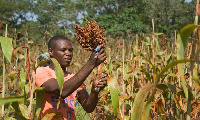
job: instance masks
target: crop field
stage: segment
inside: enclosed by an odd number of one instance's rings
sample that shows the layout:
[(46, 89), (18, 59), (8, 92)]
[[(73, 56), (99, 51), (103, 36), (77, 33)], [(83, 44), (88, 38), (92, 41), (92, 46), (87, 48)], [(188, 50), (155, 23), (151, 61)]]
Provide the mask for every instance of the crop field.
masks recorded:
[[(199, 79), (200, 73), (199, 67), (200, 61), (200, 47), (199, 34), (196, 30), (200, 26), (191, 24), (184, 27), (179, 31), (174, 31), (174, 37), (168, 38), (162, 33), (156, 33), (146, 34), (140, 33), (130, 36), (134, 39), (129, 40), (120, 38), (114, 39), (110, 37), (106, 37), (107, 43), (106, 48), (107, 58), (106, 62), (101, 64), (98, 68), (94, 69), (92, 73), (85, 82), (87, 84), (87, 88), (90, 88), (92, 80), (101, 72), (105, 72), (109, 74), (108, 84), (106, 88), (100, 93), (98, 105), (93, 113), (88, 114), (78, 105), (77, 119), (111, 120), (116, 119), (130, 120), (146, 119), (161, 120), (169, 119), (173, 120), (178, 119), (194, 119), (200, 117), (200, 83)], [(5, 36), (0, 37), (1, 45), (0, 64), (0, 84), (0, 88), (1, 96), (0, 101), (1, 107), (0, 112), (2, 118), (7, 119), (31, 119), (35, 120), (39, 119), (39, 115), (41, 107), (42, 96), (44, 93), (44, 89), (36, 87), (34, 78), (32, 73), (38, 66), (40, 64), (37, 59), (38, 55), (47, 51), (47, 42), (38, 43), (25, 37), (18, 38), (17, 33), (12, 36), (5, 30)], [(73, 73), (76, 73), (83, 65), (89, 57), (90, 52), (85, 50), (84, 51), (73, 36), (71, 38), (74, 49), (74, 54), (71, 66), (67, 69)], [(44, 117), (43, 119), (48, 119), (58, 114), (52, 113)]]
[[(93, 81), (102, 73), (108, 73), (107, 85), (99, 94), (98, 104), (92, 113), (86, 112), (78, 102), (75, 114), (77, 120), (200, 120), (200, 29), (198, 17), (200, 14), (200, 7), (199, 0), (99, 0), (0, 0), (0, 120), (49, 120), (54, 117), (63, 120), (62, 114), (58, 113), (50, 113), (41, 118), (40, 115), (45, 88), (35, 86), (35, 73), (37, 68), (41, 66), (47, 61), (52, 61), (55, 66), (56, 79), (61, 90), (59, 100), (61, 97), (64, 80), (64, 74), (57, 60), (53, 58), (48, 58), (43, 61), (38, 60), (38, 56), (48, 51), (48, 42), (51, 37), (55, 35), (63, 35), (71, 40), (73, 48), (73, 58), (71, 64), (66, 70), (75, 74), (83, 67), (90, 57), (92, 51), (99, 45), (106, 48), (107, 59), (92, 71), (85, 81), (87, 92), (90, 93)], [(59, 101), (56, 106), (59, 107)]]

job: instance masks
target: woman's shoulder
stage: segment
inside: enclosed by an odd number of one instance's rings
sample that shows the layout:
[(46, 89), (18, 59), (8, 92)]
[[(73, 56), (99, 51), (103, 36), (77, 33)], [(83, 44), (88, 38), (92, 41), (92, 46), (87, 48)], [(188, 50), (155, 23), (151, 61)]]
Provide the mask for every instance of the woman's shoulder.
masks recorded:
[(36, 69), (36, 73), (39, 72), (50, 72), (51, 71), (52, 73), (53, 70), (47, 66), (45, 67), (39, 67)]

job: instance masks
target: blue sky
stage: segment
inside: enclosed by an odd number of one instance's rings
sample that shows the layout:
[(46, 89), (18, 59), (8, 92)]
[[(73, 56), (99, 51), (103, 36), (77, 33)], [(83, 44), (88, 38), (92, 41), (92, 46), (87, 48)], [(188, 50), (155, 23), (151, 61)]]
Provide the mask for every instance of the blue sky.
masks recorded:
[(191, 0), (190, 0), (186, 0), (184, 1), (191, 2)]

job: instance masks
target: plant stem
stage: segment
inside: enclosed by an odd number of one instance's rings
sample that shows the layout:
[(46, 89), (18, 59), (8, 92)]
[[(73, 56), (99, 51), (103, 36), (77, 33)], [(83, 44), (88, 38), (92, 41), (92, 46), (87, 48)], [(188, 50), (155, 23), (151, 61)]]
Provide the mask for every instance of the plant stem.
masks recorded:
[[(5, 96), (5, 70), (6, 72), (5, 67), (5, 59), (3, 54), (3, 79), (2, 92), (2, 98), (6, 97)], [(4, 105), (2, 105), (2, 119), (4, 115)]]
[[(125, 48), (124, 44), (124, 40), (123, 38), (123, 42), (122, 55), (122, 60), (123, 74), (122, 78), (123, 80), (123, 95), (125, 93), (125, 89), (124, 78), (125, 73), (124, 66), (124, 46)], [(122, 110), (122, 118), (123, 120), (125, 106), (125, 103), (123, 101)]]
[[(5, 70), (6, 72), (5, 65), (5, 59), (3, 54), (3, 79), (2, 92), (2, 98), (6, 97), (5, 96)], [(4, 115), (4, 105), (2, 105), (2, 118)], [(7, 23), (6, 26), (5, 37), (7, 37)]]

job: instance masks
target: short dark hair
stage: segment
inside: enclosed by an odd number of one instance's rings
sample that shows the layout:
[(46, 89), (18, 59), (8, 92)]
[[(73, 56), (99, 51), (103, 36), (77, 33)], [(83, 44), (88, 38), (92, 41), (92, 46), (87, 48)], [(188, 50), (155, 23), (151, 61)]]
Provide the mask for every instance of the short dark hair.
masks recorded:
[(70, 41), (68, 38), (62, 35), (56, 35), (54, 36), (49, 40), (48, 45), (48, 49), (53, 47), (54, 43), (58, 40), (66, 40)]

